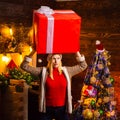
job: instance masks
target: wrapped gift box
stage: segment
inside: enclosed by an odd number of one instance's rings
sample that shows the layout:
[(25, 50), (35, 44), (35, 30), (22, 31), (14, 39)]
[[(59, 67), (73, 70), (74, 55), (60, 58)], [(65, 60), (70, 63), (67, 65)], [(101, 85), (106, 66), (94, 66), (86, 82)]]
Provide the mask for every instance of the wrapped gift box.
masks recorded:
[(76, 52), (80, 50), (80, 31), (81, 21), (81, 17), (77, 15), (74, 11), (70, 10), (54, 10), (54, 11), (47, 7), (44, 10), (44, 6), (43, 9), (41, 8), (37, 10), (34, 10), (33, 15), (33, 24), (34, 38), (36, 45), (36, 50), (38, 54), (53, 53), (72, 53)]

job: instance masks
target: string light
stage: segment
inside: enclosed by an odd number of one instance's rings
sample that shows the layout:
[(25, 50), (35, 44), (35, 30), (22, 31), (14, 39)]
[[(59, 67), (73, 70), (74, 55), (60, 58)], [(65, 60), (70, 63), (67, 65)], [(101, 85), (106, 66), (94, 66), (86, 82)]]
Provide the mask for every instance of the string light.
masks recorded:
[(9, 58), (5, 55), (2, 56), (2, 61), (6, 62), (7, 64), (9, 62)]
[(30, 52), (32, 52), (32, 47), (30, 45)]
[[(4, 25), (0, 25), (0, 40), (1, 46), (0, 53), (5, 53), (3, 52), (10, 53), (8, 52), (16, 53), (23, 52), (25, 51), (25, 47), (28, 47), (32, 45), (33, 43), (34, 45), (33, 40), (33, 29), (30, 27), (25, 27), (21, 24), (16, 26), (15, 24), (2, 24)], [(30, 52), (32, 50), (30, 49), (29, 51), (29, 49), (26, 51)]]
[[(32, 51), (32, 44), (34, 44), (33, 39), (33, 29), (30, 27), (24, 27), (23, 24), (17, 24), (17, 25), (13, 23), (11, 24), (1, 24), (0, 27), (0, 42), (1, 46), (0, 53), (1, 54), (0, 57), (1, 68), (0, 72), (6, 71), (6, 67), (8, 63), (9, 63), (11, 59), (14, 59), (18, 66), (19, 65), (20, 65), (23, 60), (24, 56), (28, 54)], [(14, 55), (12, 54), (15, 53)], [(16, 54), (17, 53), (19, 54)]]
[(13, 36), (13, 31), (11, 27), (10, 26), (9, 32), (10, 30), (10, 35)]

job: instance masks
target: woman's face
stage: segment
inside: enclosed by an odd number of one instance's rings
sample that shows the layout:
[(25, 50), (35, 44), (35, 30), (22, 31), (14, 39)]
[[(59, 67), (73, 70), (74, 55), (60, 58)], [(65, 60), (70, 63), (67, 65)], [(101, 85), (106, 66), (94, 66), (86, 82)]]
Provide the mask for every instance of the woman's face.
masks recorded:
[(61, 62), (61, 56), (58, 54), (56, 54), (52, 56), (52, 63), (54, 68), (58, 68)]

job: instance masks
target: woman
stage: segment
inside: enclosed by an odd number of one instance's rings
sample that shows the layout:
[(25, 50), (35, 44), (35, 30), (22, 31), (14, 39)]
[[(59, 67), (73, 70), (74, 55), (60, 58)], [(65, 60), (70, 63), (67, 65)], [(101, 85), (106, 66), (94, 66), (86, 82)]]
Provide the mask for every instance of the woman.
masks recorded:
[(65, 66), (63, 68), (62, 63), (62, 54), (49, 54), (47, 58), (48, 63), (47, 67), (33, 67), (29, 65), (29, 62), (31, 62), (31, 57), (34, 53), (33, 51), (28, 57), (27, 55), (21, 65), (21, 68), (26, 71), (37, 76), (38, 76), (42, 73), (41, 83), (40, 87), (39, 111), (45, 113), (45, 117), (40, 120), (53, 120), (51, 119), (60, 120), (66, 120), (70, 119), (66, 117), (67, 113), (70, 114), (72, 113), (72, 105), (71, 86), (71, 77), (83, 71), (87, 68), (87, 64), (85, 60), (85, 57), (83, 56), (78, 52), (77, 51), (76, 56), (78, 63), (77, 65), (69, 67)]

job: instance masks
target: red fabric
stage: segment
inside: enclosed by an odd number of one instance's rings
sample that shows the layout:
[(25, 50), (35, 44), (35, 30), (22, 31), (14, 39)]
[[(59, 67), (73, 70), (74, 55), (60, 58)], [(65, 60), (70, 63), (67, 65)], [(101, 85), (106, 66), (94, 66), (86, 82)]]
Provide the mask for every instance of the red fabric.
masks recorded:
[[(36, 49), (39, 54), (39, 50), (40, 51), (44, 53), (46, 52), (46, 41), (45, 41), (47, 38), (46, 34), (47, 36), (47, 17), (45, 15), (37, 13), (35, 13), (34, 16), (34, 29), (33, 27), (34, 33), (34, 38), (33, 38), (35, 42), (36, 46)], [(42, 19), (39, 18), (42, 17)], [(43, 34), (40, 34), (41, 33)], [(43, 41), (40, 41), (41, 40)]]
[[(54, 29), (53, 48), (52, 53), (72, 53), (76, 52), (80, 50), (80, 31), (81, 21), (81, 17), (79, 16), (75, 13), (56, 13), (52, 15), (54, 18)], [(46, 53), (46, 47), (47, 29), (47, 17), (45, 15), (35, 12), (33, 18), (34, 20), (34, 24), (33, 22), (35, 36), (34, 37), (36, 44), (36, 49), (38, 54), (42, 54)]]
[(66, 90), (67, 82), (65, 77), (64, 74), (59, 74), (58, 69), (54, 69), (53, 73), (54, 79), (53, 81), (48, 75), (48, 77), (46, 81), (46, 106), (55, 106), (53, 107), (59, 106), (63, 106), (65, 105), (66, 95)]

